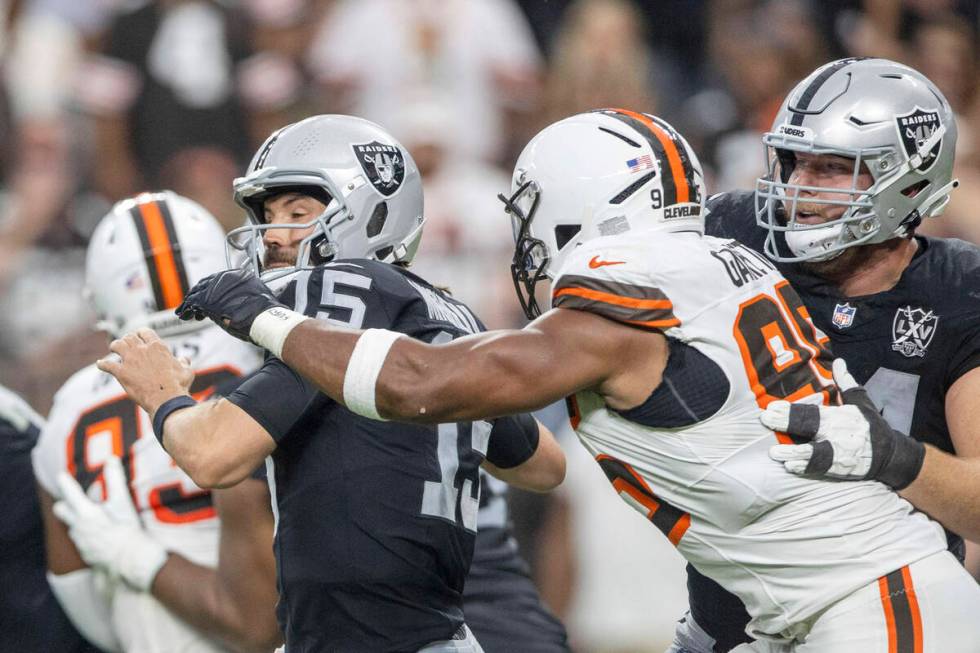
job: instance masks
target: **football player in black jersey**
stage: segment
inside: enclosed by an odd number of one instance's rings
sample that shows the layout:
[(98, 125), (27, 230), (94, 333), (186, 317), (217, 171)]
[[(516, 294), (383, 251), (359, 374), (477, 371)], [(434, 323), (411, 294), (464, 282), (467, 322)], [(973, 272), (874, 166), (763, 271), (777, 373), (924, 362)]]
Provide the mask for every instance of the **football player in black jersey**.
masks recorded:
[(0, 531), (0, 539), (4, 544), (4, 554), (0, 563), (0, 582), (5, 589), (0, 597), (0, 651), (63, 651), (67, 653), (94, 653), (99, 650), (87, 642), (75, 629), (55, 597), (64, 589), (58, 584), (51, 586), (45, 576), (46, 562), (42, 513), (35, 488), (31, 460), (31, 450), (36, 444), (44, 421), (20, 397), (0, 385), (0, 480), (6, 508)]
[[(956, 183), (951, 176), (957, 132), (953, 113), (938, 89), (916, 70), (882, 59), (843, 59), (818, 68), (791, 91), (764, 140), (769, 154), (767, 175), (758, 181), (757, 192), (725, 192), (709, 199), (706, 232), (712, 235), (736, 239), (770, 257), (798, 292), (815, 324), (829, 337), (834, 355), (844, 358), (855, 379), (864, 385), (881, 415), (868, 413), (874, 424), (842, 414), (832, 427), (836, 407), (815, 415), (810, 427), (789, 426), (789, 407), (783, 402), (768, 407), (769, 426), (828, 441), (815, 453), (812, 444), (776, 446), (772, 455), (791, 471), (842, 479), (878, 478), (901, 490), (904, 497), (946, 526), (950, 549), (963, 560), (963, 538), (980, 538), (980, 474), (965, 458), (980, 456), (980, 429), (975, 398), (980, 392), (980, 262), (980, 249), (964, 241), (917, 236), (914, 231), (921, 221), (941, 214)], [(672, 653), (720, 653), (749, 640), (744, 629), (749, 617), (738, 599), (688, 565), (691, 611), (679, 624)], [(897, 474), (881, 475), (890, 450)]]
[[(224, 401), (180, 411), (182, 430), (204, 444), (220, 433), (258, 435), (261, 451), (212, 451), (214, 458), (199, 457), (174, 440), (163, 441), (196, 481), (210, 487), (235, 483), (268, 454), (277, 515), (276, 552), (280, 592), (279, 615), (288, 651), (482, 651), (463, 621), (463, 581), (476, 548), (482, 566), (474, 623), (488, 624), (479, 602), (490, 602), (496, 620), (487, 639), (498, 644), (487, 651), (567, 651), (564, 628), (543, 609), (507, 530), (506, 506), (498, 488), (483, 501), (480, 464), (502, 478), (529, 489), (548, 490), (564, 477), (564, 458), (550, 433), (527, 415), (430, 426), (384, 423), (356, 415), (323, 394), (271, 356), (261, 370)], [(420, 176), (409, 154), (376, 124), (346, 116), (316, 116), (278, 131), (258, 150), (247, 176), (236, 181), (236, 198), (250, 214), (251, 224), (229, 236), (281, 290), (280, 299), (302, 313), (338, 325), (392, 329), (427, 341), (442, 342), (482, 330), (482, 325), (466, 306), (406, 270), (422, 234), (422, 201)], [(487, 521), (482, 543), (475, 543), (478, 519)], [(231, 463), (215, 475), (215, 459)], [(176, 362), (162, 351), (159, 365)]]

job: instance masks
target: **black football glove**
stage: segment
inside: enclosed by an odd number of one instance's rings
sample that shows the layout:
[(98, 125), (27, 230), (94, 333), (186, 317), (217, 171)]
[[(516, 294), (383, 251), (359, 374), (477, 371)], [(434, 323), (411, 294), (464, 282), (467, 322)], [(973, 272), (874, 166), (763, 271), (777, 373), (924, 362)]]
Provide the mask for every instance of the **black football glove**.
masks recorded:
[(250, 330), (253, 322), (258, 315), (271, 308), (276, 307), (289, 308), (282, 305), (268, 287), (251, 272), (241, 269), (231, 269), (212, 274), (202, 279), (188, 292), (183, 301), (174, 311), (181, 320), (201, 320), (207, 317), (230, 334), (242, 340), (250, 342)]
[(771, 403), (760, 417), (764, 425), (776, 431), (785, 432), (797, 440), (812, 441), (812, 444), (778, 445), (770, 448), (770, 457), (784, 464), (787, 470), (797, 474), (846, 480), (877, 480), (897, 490), (905, 488), (919, 475), (925, 455), (925, 446), (920, 442), (892, 429), (874, 405), (864, 388), (858, 384), (848, 372), (843, 358), (833, 362), (833, 379), (841, 390), (845, 406), (821, 406), (781, 401)]

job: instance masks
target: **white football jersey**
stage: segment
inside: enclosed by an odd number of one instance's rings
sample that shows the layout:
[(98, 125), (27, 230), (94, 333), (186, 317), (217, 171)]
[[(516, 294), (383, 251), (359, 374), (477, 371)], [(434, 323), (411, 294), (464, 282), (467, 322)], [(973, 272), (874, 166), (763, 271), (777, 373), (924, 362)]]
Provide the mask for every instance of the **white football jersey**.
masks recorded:
[(607, 407), (599, 395), (585, 391), (570, 399), (573, 426), (623, 499), (656, 525), (698, 570), (741, 598), (752, 618), (749, 629), (756, 636), (792, 637), (805, 634), (809, 619), (834, 602), (887, 573), (943, 549), (946, 545), (942, 529), (881, 483), (817, 481), (793, 475), (767, 456), (778, 437), (760, 423), (761, 409), (778, 399), (836, 403), (839, 397), (830, 372), (831, 357), (798, 296), (767, 259), (736, 242), (691, 233), (646, 232), (603, 237), (586, 242), (570, 257), (553, 284), (554, 306), (590, 311), (641, 328), (660, 330), (670, 339), (671, 353), (664, 379), (644, 405), (620, 413)]
[[(147, 532), (163, 546), (198, 564), (215, 567), (217, 560), (220, 527), (209, 492), (201, 489), (177, 466), (155, 438), (149, 416), (130, 399), (116, 380), (91, 365), (72, 375), (55, 396), (53, 407), (32, 455), (35, 475), (40, 485), (57, 500), (60, 495), (55, 478), (66, 469), (90, 495), (101, 500), (106, 489), (101, 477), (102, 464), (113, 453), (121, 458), (138, 513)], [(151, 596), (119, 587), (111, 598), (115, 631), (126, 651), (220, 650), (173, 616)], [(176, 356), (189, 358), (197, 376), (190, 390), (197, 399), (206, 398), (222, 385), (256, 369), (263, 360), (259, 351), (212, 326), (164, 339)]]

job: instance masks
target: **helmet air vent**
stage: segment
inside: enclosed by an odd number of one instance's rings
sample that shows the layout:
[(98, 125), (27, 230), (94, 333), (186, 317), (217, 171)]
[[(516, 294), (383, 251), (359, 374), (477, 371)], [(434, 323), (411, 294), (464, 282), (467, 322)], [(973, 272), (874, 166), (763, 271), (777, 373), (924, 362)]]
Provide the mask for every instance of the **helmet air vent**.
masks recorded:
[(910, 198), (914, 197), (927, 186), (932, 182), (928, 179), (923, 179), (906, 187), (901, 191), (902, 195)]
[(641, 145), (635, 141), (622, 134), (607, 128), (603, 127), (598, 127), (599, 130), (607, 133), (618, 138), (631, 146), (635, 148), (641, 148)]
[(652, 170), (631, 184), (610, 200), (610, 204), (617, 205), (622, 203), (648, 182), (656, 176), (656, 171)]
[(293, 151), (293, 156), (302, 156), (307, 154), (314, 150), (319, 143), (319, 132), (314, 130), (310, 132), (307, 136), (296, 145)]
[(366, 234), (368, 238), (372, 238), (380, 234), (384, 227), (388, 216), (388, 209), (387, 202), (383, 201), (376, 205), (366, 225)]
[(581, 225), (577, 224), (568, 224), (564, 225), (556, 225), (554, 229), (557, 248), (560, 250), (581, 231)]

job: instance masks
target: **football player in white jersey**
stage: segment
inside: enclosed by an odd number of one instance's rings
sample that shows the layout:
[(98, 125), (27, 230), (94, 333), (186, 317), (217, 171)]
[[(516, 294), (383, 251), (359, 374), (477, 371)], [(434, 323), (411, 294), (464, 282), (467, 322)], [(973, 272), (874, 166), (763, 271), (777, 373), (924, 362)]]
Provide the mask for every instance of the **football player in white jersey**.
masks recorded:
[[(45, 518), (50, 583), (68, 615), (85, 636), (104, 649), (141, 652), (226, 650), (207, 634), (189, 626), (148, 592), (162, 566), (182, 565), (197, 570), (196, 585), (209, 588), (218, 559), (221, 529), (211, 493), (201, 489), (174, 463), (153, 436), (148, 415), (132, 402), (114, 379), (91, 365), (74, 374), (59, 391), (32, 457)], [(168, 191), (141, 195), (118, 203), (96, 228), (87, 253), (86, 288), (99, 319), (97, 327), (116, 337), (148, 325), (159, 331), (174, 354), (187, 360), (198, 373), (192, 393), (204, 398), (257, 367), (261, 360), (257, 350), (213, 328), (188, 327), (174, 318), (172, 311), (196, 279), (225, 267), (224, 234), (215, 219), (198, 204)], [(271, 573), (266, 600), (257, 602), (273, 624), (275, 591)], [(271, 562), (271, 529), (269, 525), (262, 546)], [(104, 508), (91, 502), (85, 494), (106, 503)], [(253, 514), (254, 523), (263, 524), (263, 514)]]
[[(699, 162), (686, 141), (661, 119), (626, 110), (600, 110), (557, 122), (532, 139), (518, 160), (507, 205), (514, 220), (517, 247), (513, 263), (515, 283), (529, 317), (538, 315), (534, 292), (539, 280), (552, 279), (552, 309), (520, 331), (494, 331), (438, 346), (414, 342), (384, 330), (351, 330), (311, 321), (282, 307), (258, 280), (240, 271), (225, 271), (197, 284), (177, 312), (186, 318), (211, 318), (233, 334), (265, 347), (350, 410), (378, 419), (430, 422), (477, 418), (536, 408), (569, 395), (574, 428), (624, 500), (660, 529), (695, 567), (741, 597), (752, 617), (749, 629), (761, 648), (772, 651), (870, 653), (901, 650), (974, 651), (980, 638), (980, 589), (946, 549), (942, 529), (880, 483), (826, 483), (795, 476), (768, 457), (777, 437), (759, 422), (765, 406), (780, 399), (826, 404), (840, 401), (834, 380), (847, 378), (846, 367), (832, 361), (798, 296), (768, 260), (736, 242), (703, 236), (704, 191)], [(194, 434), (180, 431), (180, 402), (156, 411), (181, 391), (182, 366), (165, 358), (144, 331), (111, 344), (123, 362), (100, 361), (163, 425), (165, 442), (194, 448)], [(262, 433), (246, 431), (197, 446), (235, 449), (236, 455), (261, 459)]]

